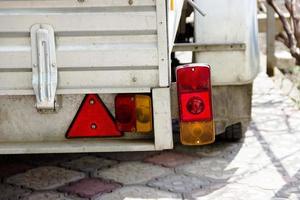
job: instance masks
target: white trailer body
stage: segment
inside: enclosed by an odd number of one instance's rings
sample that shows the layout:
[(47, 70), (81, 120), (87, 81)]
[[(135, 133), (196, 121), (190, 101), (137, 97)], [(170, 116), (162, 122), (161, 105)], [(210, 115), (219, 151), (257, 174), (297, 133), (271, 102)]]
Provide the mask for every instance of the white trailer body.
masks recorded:
[(195, 16), (195, 39), (197, 44), (202, 45), (222, 45), (228, 48), (225, 49), (211, 50), (197, 52), (195, 54), (195, 61), (208, 63), (212, 65), (212, 77), (213, 85), (217, 86), (228, 85), (240, 85), (251, 84), (259, 71), (259, 55), (257, 21), (257, 9), (256, 2), (252, 0), (242, 0), (198, 0), (194, 1), (204, 10), (207, 10), (207, 15), (204, 17), (197, 13)]
[[(0, 5), (0, 154), (37, 153), (90, 152), (135, 151), (160, 150), (173, 148), (172, 116), (178, 119), (178, 106), (176, 92), (172, 92), (170, 58), (184, 1), (179, 0), (49, 0), (1, 0)], [(86, 94), (98, 94), (110, 113), (115, 118), (115, 95), (128, 94), (143, 94), (151, 96), (153, 113), (153, 132), (149, 134), (139, 134), (125, 133), (123, 137), (111, 138), (87, 138), (67, 139), (66, 134), (79, 109)], [(232, 99), (231, 104), (223, 104), (219, 96), (234, 95), (238, 91), (228, 92), (227, 78), (221, 88), (217, 80), (223, 80), (224, 73), (231, 74), (230, 70), (219, 72), (220, 67), (214, 68), (212, 77), (213, 83), (214, 117), (218, 134), (224, 131), (226, 127), (241, 119), (248, 119), (251, 100), (251, 91), (245, 97), (248, 103), (239, 105), (239, 99)], [(232, 120), (231, 115), (240, 111), (241, 106), (246, 116)], [(199, 61), (204, 62), (212, 55), (206, 56), (199, 55)], [(247, 64), (243, 70), (252, 70), (253, 65)], [(225, 117), (223, 111), (228, 109), (233, 111)], [(204, 9), (209, 13), (211, 8), (203, 4)], [(206, 41), (196, 35), (199, 43)], [(244, 87), (240, 87), (239, 91), (243, 97)], [(256, 72), (251, 72), (249, 76), (254, 77)], [(247, 20), (246, 11), (243, 20)], [(200, 25), (206, 23), (198, 20)], [(217, 15), (226, 14), (220, 11)], [(251, 84), (250, 78), (247, 84)], [(238, 67), (238, 63), (233, 66)]]

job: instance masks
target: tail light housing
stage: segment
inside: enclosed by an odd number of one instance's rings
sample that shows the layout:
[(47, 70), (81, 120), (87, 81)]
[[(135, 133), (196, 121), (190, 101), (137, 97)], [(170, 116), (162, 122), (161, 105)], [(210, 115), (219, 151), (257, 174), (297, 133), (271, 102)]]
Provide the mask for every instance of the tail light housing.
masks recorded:
[(214, 142), (215, 138), (215, 132), (213, 118), (212, 102), (211, 83), (211, 79), (210, 66), (203, 64), (196, 64), (192, 65), (179, 66), (176, 70), (177, 80), (178, 103), (179, 101), (180, 134), (181, 142), (186, 145), (199, 145), (208, 144)]
[(150, 96), (145, 95), (123, 94), (118, 94), (115, 99), (115, 107), (116, 121), (118, 129), (122, 132), (133, 132), (148, 133), (153, 130), (152, 109), (152, 102)]

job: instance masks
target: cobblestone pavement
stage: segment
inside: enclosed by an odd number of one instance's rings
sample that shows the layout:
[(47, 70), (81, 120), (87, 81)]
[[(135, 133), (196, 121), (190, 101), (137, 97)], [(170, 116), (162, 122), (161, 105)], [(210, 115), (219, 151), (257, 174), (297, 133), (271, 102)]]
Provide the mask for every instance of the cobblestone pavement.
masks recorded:
[(100, 200), (139, 199), (228, 199), (262, 200), (271, 199), (277, 200), (284, 199), (300, 199), (300, 112), (290, 100), (273, 87), (272, 81), (261, 74), (255, 82), (253, 105), (253, 120), (243, 142), (235, 143), (216, 143), (212, 145), (200, 147), (185, 147), (178, 145), (175, 150), (161, 152), (76, 154), (2, 156), (0, 166), (0, 200), (81, 200), (85, 199)]

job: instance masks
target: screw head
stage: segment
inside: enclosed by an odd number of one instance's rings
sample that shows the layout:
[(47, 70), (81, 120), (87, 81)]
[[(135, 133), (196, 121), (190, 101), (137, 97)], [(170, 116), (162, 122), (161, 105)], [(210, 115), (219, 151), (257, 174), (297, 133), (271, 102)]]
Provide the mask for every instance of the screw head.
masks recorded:
[(97, 127), (98, 126), (94, 123), (92, 123), (91, 126), (92, 129), (96, 129)]
[(90, 99), (89, 103), (92, 105), (95, 103), (94, 99)]

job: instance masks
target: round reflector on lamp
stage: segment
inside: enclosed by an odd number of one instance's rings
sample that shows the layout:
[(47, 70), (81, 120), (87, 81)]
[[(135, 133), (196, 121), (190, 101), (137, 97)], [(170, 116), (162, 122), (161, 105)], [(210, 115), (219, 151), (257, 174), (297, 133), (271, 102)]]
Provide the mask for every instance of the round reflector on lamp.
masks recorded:
[(195, 115), (202, 113), (204, 111), (205, 105), (203, 101), (200, 97), (195, 97), (197, 96), (193, 97), (189, 100), (188, 101), (186, 106), (188, 111), (192, 114), (196, 114)]

